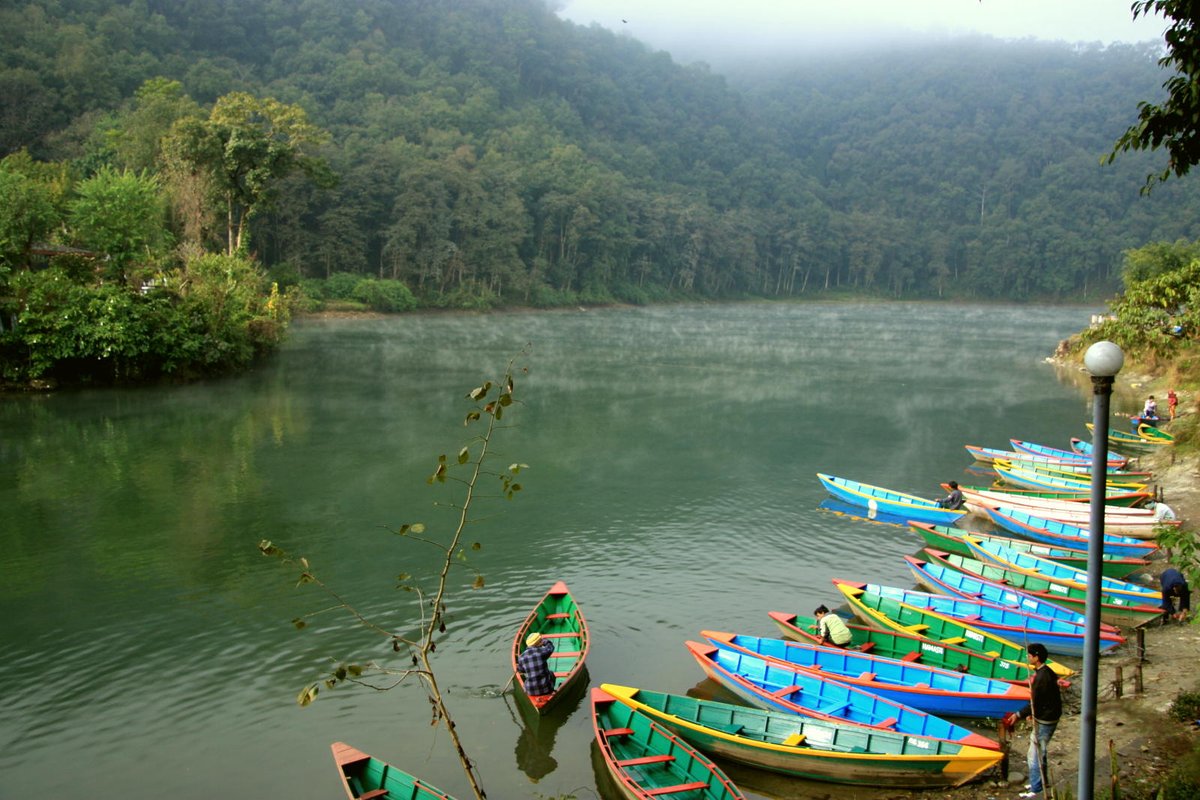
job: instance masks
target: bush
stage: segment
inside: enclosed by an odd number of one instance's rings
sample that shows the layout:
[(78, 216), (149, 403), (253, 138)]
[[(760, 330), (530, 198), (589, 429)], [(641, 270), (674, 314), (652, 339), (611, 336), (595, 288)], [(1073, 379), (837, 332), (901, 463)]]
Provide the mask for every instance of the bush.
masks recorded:
[(370, 278), (364, 278), (359, 281), (354, 289), (353, 298), (375, 311), (386, 313), (394, 313), (412, 310), (417, 306), (416, 300), (405, 284), (399, 281), (391, 280), (383, 281)]
[(1194, 800), (1200, 796), (1200, 749), (1194, 748), (1179, 758), (1176, 764), (1164, 781), (1158, 796), (1159, 800)]
[(1181, 722), (1190, 723), (1200, 719), (1200, 691), (1186, 691), (1180, 693), (1172, 702), (1168, 712), (1171, 717)]
[(324, 281), (323, 294), (323, 299), (350, 300), (354, 299), (355, 290), (362, 277), (351, 273), (340, 272), (333, 274)]

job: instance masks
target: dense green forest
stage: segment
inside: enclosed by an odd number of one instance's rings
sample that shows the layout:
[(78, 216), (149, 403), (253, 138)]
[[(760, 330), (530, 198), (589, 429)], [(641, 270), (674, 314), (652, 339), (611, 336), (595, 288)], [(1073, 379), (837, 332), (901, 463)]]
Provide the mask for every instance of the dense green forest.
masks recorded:
[[(0, 299), (12, 321), (24, 295), (10, 288), (17, 275), (64, 261), (52, 245), (108, 255), (111, 246), (69, 214), (87, 181), (147, 180), (160, 192), (164, 231), (139, 244), (142, 264), (163, 273), (202, 251), (261, 264), (284, 291), (305, 279), (342, 277), (342, 292), (386, 308), (651, 301), (673, 297), (810, 297), (841, 291), (899, 297), (1103, 299), (1118, 288), (1123, 251), (1149, 242), (1200, 238), (1200, 189), (1178, 181), (1138, 195), (1154, 154), (1131, 153), (1104, 167), (1100, 161), (1134, 117), (1138, 102), (1163, 95), (1156, 47), (964, 39), (809, 61), (751, 79), (716, 76), (704, 64), (681, 65), (627, 37), (561, 20), (540, 0), (40, 0), (0, 6), (0, 156), (7, 156), (0, 180), (45, 186), (57, 216), (0, 211)], [(217, 158), (209, 143), (240, 108), (266, 147), (282, 114), (290, 116), (286, 168), (263, 166), (259, 181), (230, 169), (206, 180), (238, 189), (221, 204), (186, 181)]]

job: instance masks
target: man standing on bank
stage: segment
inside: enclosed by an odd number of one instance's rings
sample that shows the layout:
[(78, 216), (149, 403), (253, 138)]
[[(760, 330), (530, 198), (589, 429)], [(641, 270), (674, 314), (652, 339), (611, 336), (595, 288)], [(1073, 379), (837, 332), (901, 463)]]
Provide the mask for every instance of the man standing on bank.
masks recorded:
[(1019, 798), (1035, 798), (1044, 791), (1048, 761), (1047, 755), (1049, 743), (1054, 733), (1062, 713), (1062, 700), (1057, 676), (1047, 664), (1048, 652), (1042, 643), (1030, 643), (1027, 648), (1029, 664), (1036, 670), (1031, 680), (1031, 701), (1017, 713), (1017, 719), (1031, 718), (1030, 744), (1027, 756), (1029, 783), (1027, 790), (1019, 794)]

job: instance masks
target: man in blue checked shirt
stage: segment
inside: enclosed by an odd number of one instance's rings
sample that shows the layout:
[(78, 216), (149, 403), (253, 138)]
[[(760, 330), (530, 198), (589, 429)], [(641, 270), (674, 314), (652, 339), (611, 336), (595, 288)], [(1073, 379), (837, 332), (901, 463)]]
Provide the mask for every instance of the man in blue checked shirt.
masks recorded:
[(517, 670), (521, 677), (526, 694), (531, 697), (553, 693), (555, 686), (555, 678), (547, 663), (554, 649), (553, 643), (535, 631), (526, 638), (526, 648), (517, 658)]

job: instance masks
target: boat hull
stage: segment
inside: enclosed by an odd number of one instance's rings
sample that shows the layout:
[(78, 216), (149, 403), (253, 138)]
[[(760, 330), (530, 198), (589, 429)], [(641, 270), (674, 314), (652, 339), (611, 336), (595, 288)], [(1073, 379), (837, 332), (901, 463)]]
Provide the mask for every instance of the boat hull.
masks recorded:
[[(590, 647), (590, 641), (586, 619), (564, 582), (558, 580), (543, 597), (521, 624), (514, 639), (511, 651), (511, 664), (515, 684), (533, 707), (543, 714), (548, 713), (586, 679), (585, 661)], [(524, 650), (527, 636), (536, 631), (554, 642), (554, 651), (548, 664), (555, 675), (555, 689), (552, 694), (535, 696), (526, 695), (517, 668), (517, 659)]]

